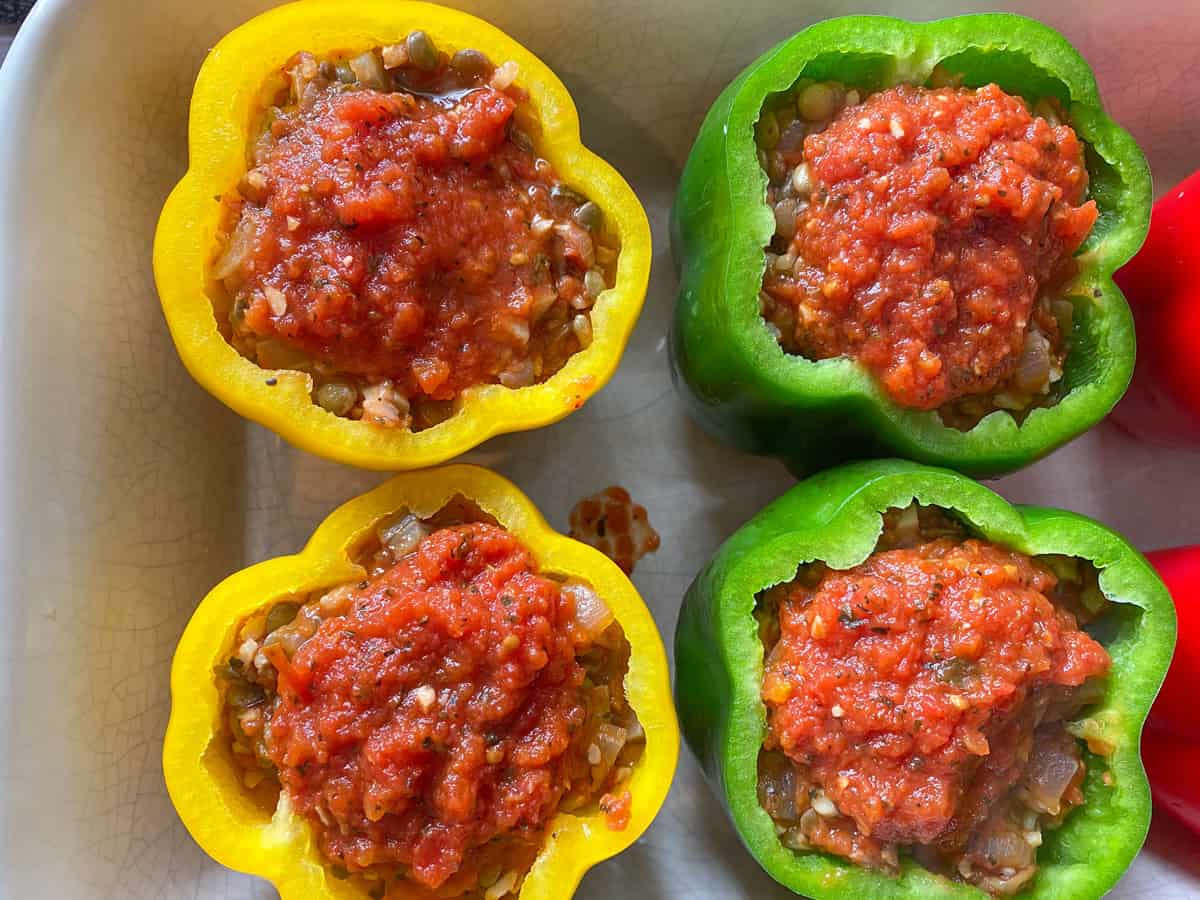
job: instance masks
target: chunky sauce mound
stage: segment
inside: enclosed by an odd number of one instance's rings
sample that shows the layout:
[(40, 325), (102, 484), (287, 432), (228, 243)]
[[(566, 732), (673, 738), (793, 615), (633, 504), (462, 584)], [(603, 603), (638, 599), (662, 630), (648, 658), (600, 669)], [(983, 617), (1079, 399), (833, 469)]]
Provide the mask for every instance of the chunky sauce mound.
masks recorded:
[(478, 523), (440, 529), (388, 570), (356, 589), (349, 613), (325, 620), (289, 661), (277, 658), (279, 701), (269, 723), (267, 751), (298, 810), (326, 826), (317, 830), (325, 855), (353, 870), (391, 862), (409, 866), (416, 881), (433, 888), (473, 870), (472, 852), (499, 836), (526, 833), (536, 837), (570, 784), (565, 755), (588, 712), (579, 695), (585, 672), (574, 656), (580, 643), (571, 593), (536, 572), (530, 553), (512, 536), (498, 527)]
[(769, 269), (762, 288), (771, 299), (794, 310), (795, 330), (780, 337), (786, 349), (817, 359), (849, 355), (865, 364), (896, 404), (931, 410), (962, 396), (989, 392), (1014, 374), (1032, 318), (1053, 349), (1062, 345), (1059, 325), (1044, 305), (1034, 305), (1040, 291), (1069, 279), (1071, 259), (1098, 217), (1094, 201), (1083, 201), (1088, 182), (1082, 148), (1072, 128), (1032, 115), (1022, 100), (996, 87), (928, 89), (900, 84), (843, 109), (824, 130), (809, 134), (786, 162), (807, 165), (809, 201), (798, 210), (789, 250), (797, 259), (793, 270)]
[[(277, 111), (255, 152), (256, 166), (243, 182), (238, 224), (231, 237), (234, 302), (234, 334), (242, 343), (273, 342), (315, 361), (323, 372), (387, 383), (404, 412), (407, 399), (451, 400), (470, 385), (498, 382), (517, 388), (549, 376), (592, 338), (585, 310), (602, 284), (589, 231), (572, 218), (583, 199), (561, 185), (552, 168), (510, 129), (519, 104), (514, 88), (501, 90), (486, 82), (442, 94), (331, 85), (310, 88), (296, 105)], [(260, 350), (259, 363), (294, 366), (290, 359), (266, 360)], [(390, 425), (396, 414), (371, 420)]]
[[(1109, 670), (1108, 652), (1077, 626), (1074, 616), (1046, 598), (1056, 583), (1055, 575), (1025, 556), (975, 539), (959, 543), (944, 537), (912, 548), (878, 552), (853, 570), (826, 572), (813, 587), (797, 585), (779, 605), (780, 638), (768, 658), (762, 694), (770, 712), (767, 749), (778, 748), (806, 771), (858, 831), (841, 835), (843, 855), (851, 855), (849, 844), (864, 838), (899, 844), (959, 843), (1019, 776), (1030, 737), (1055, 690), (1064, 693)], [(975, 796), (982, 790), (995, 790), (995, 796)]]

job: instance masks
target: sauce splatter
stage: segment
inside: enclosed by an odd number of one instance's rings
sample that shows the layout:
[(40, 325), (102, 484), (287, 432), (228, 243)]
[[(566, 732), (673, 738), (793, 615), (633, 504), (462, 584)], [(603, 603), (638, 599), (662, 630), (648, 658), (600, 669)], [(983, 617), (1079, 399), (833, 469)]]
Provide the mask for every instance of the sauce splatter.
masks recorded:
[(660, 536), (651, 525), (645, 507), (634, 503), (628, 491), (618, 486), (610, 486), (602, 491), (584, 498), (571, 509), (569, 520), (571, 537), (595, 547), (615, 562), (628, 574), (632, 572), (638, 560), (660, 548)]

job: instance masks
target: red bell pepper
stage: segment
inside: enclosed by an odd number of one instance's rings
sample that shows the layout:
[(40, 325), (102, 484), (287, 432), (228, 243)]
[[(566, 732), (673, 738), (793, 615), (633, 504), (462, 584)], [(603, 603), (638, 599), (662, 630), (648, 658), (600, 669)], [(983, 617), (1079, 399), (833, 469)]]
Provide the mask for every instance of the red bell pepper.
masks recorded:
[(1200, 745), (1193, 741), (1175, 738), (1148, 727), (1143, 734), (1141, 756), (1151, 787), (1153, 799), (1159, 809), (1168, 811), (1200, 836), (1200, 781), (1195, 776), (1195, 768), (1200, 756)]
[(1200, 446), (1200, 369), (1193, 360), (1200, 338), (1200, 174), (1196, 172), (1154, 203), (1148, 239), (1133, 259), (1116, 273), (1115, 280), (1129, 302), (1134, 315), (1137, 337), (1137, 361), (1130, 388), (1110, 416), (1118, 425), (1136, 436), (1176, 446)]
[(1148, 722), (1152, 728), (1178, 737), (1195, 741), (1200, 749), (1200, 718), (1197, 695), (1200, 691), (1200, 545), (1148, 552), (1147, 557), (1165, 583), (1176, 606), (1178, 629), (1178, 643), (1164, 684), (1152, 708)]
[(1200, 835), (1200, 781), (1195, 776), (1195, 767), (1200, 758), (1200, 717), (1197, 713), (1197, 695), (1200, 690), (1200, 545), (1149, 552), (1147, 557), (1167, 585), (1176, 606), (1178, 625), (1178, 644), (1163, 686), (1151, 710), (1142, 742), (1142, 757), (1156, 802), (1160, 808), (1168, 810)]

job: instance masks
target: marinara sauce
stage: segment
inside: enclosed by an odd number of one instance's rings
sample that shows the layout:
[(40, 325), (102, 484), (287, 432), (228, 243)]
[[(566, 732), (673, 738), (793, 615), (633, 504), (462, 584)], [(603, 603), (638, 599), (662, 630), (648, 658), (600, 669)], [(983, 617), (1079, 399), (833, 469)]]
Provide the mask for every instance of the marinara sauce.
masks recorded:
[(270, 719), (266, 747), (294, 807), (314, 822), (324, 854), (353, 871), (390, 863), (405, 866), (417, 882), (435, 889), (454, 877), (469, 885), (476, 877), (478, 850), (498, 836), (537, 838), (572, 782), (567, 768), (573, 739), (588, 715), (580, 690), (585, 674), (575, 655), (584, 640), (576, 627), (572, 594), (538, 573), (529, 552), (511, 534), (493, 525), (477, 523), (439, 529), (388, 570), (354, 589), (348, 613), (325, 620), (289, 661), (277, 654), (279, 700)]
[(783, 347), (816, 360), (847, 355), (863, 363), (897, 405), (932, 410), (960, 397), (991, 392), (1015, 374), (1031, 326), (1039, 332), (1034, 375), (1019, 387), (1028, 395), (1047, 391), (1046, 358), (1061, 366), (1064, 337), (1048, 303), (1037, 303), (1039, 293), (1059, 286), (1071, 275), (1071, 257), (1097, 220), (1096, 204), (1085, 199), (1088, 177), (1082, 146), (1072, 128), (1032, 114), (1023, 100), (991, 84), (976, 89), (898, 85), (843, 108), (822, 131), (805, 130), (803, 122), (781, 138), (785, 165), (804, 168), (792, 180), (799, 197), (784, 266), (769, 266), (763, 285), (768, 302), (788, 310)]
[(860, 838), (892, 844), (931, 844), (977, 825), (988, 809), (966, 809), (976, 779), (985, 772), (996, 803), (1020, 776), (1029, 741), (1050, 697), (1061, 696), (1110, 670), (1110, 659), (1105, 649), (1079, 628), (1073, 615), (1047, 598), (1057, 581), (1051, 572), (1028, 557), (983, 541), (940, 538), (914, 547), (877, 552), (852, 570), (825, 572), (814, 585), (794, 583), (778, 606), (779, 637), (767, 660), (762, 695), (770, 713), (766, 749), (781, 749), (836, 805), (837, 812), (850, 820), (850, 835), (842, 834), (845, 855)]
[[(329, 411), (384, 425), (407, 425), (410, 404), (453, 401), (467, 387), (491, 382), (519, 388), (548, 377), (592, 340), (589, 307), (606, 287), (616, 250), (603, 240), (600, 208), (565, 185), (516, 120), (526, 96), (475, 50), (470, 70), (460, 70), (430, 48), (433, 68), (427, 72), (407, 63), (385, 72), (376, 50), (350, 61), (367, 74), (367, 81), (340, 80), (346, 65), (300, 53), (285, 70), (292, 84), (289, 102), (272, 109), (232, 208), (228, 242), (213, 271), (231, 295), (233, 341), (240, 351), (267, 368), (299, 368), (332, 385), (314, 396)], [(420, 420), (414, 408), (414, 428), (437, 423)], [(537, 127), (526, 114), (523, 128)]]

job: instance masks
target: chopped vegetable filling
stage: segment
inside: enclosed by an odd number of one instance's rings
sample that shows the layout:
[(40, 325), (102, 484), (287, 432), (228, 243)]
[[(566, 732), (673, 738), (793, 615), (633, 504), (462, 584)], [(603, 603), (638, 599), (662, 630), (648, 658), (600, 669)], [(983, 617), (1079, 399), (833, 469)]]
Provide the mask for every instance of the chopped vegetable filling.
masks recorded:
[(760, 801), (775, 820), (782, 842), (793, 849), (818, 849), (882, 870), (897, 871), (900, 852), (909, 852), (923, 864), (996, 894), (1014, 893), (1034, 877), (1042, 829), (1055, 827), (1083, 798), (1081, 787), (1086, 771), (1078, 743), (1065, 728), (1066, 721), (1100, 696), (1111, 662), (1106, 650), (1078, 626), (1104, 604), (1093, 573), (1065, 556), (1036, 559), (966, 536), (958, 524), (936, 510), (891, 511), (877, 551), (853, 569), (837, 572), (819, 563), (802, 566), (795, 580), (766, 591), (759, 604), (760, 631), (768, 651), (762, 690), (770, 724), (760, 761)]
[(606, 605), (587, 584), (540, 575), (531, 554), (516, 538), (462, 502), (425, 521), (407, 514), (385, 523), (360, 557), (368, 579), (319, 592), (308, 599), (280, 599), (242, 624), (224, 674), (226, 710), (234, 756), (244, 766), (246, 787), (260, 791), (265, 803), (282, 788), (292, 808), (309, 820), (333, 872), (362, 880), (374, 896), (500, 897), (515, 893), (545, 840), (545, 830), (556, 813), (599, 804), (614, 829), (628, 822), (628, 781), (644, 746), (644, 734), (623, 693), (629, 647)]
[(471, 386), (494, 383), (517, 389), (547, 379), (592, 341), (591, 308), (614, 279), (617, 250), (598, 205), (561, 182), (550, 163), (538, 155), (531, 132), (537, 127), (511, 61), (497, 66), (476, 50), (441, 53), (423, 32), (413, 32), (404, 43), (347, 57), (298, 54), (284, 68), (287, 84), (274, 99), (238, 190), (226, 198), (229, 230), (211, 272), (227, 296), (232, 343), (262, 367), (301, 370), (313, 376), (313, 401), (331, 413), (389, 427), (421, 429), (453, 416), (457, 398)]
[(765, 316), (785, 350), (817, 360), (848, 355), (868, 368), (894, 403), (911, 408), (940, 410), (945, 423), (967, 429), (996, 408), (1022, 415), (1032, 406), (1052, 402), (1051, 387), (1061, 380), (1073, 308), (1061, 291), (1076, 270), (1072, 258), (1097, 219), (1097, 204), (1085, 198), (1089, 179), (1081, 143), (1053, 103), (1043, 100), (1034, 108), (991, 83), (980, 88), (899, 86), (865, 96), (834, 83), (806, 83), (764, 112), (757, 125), (761, 160), (769, 176), (768, 198), (777, 220), (760, 298)]

